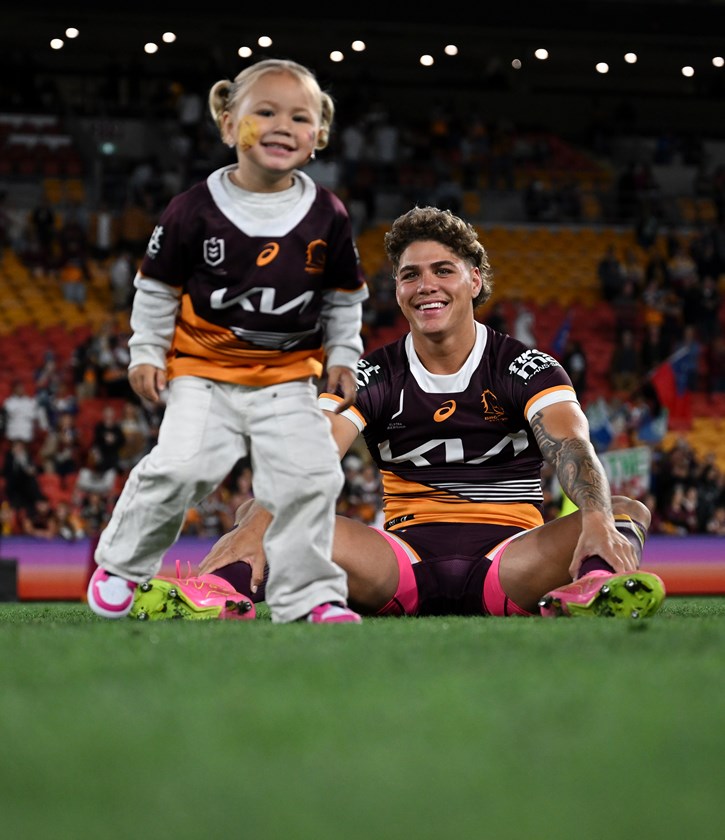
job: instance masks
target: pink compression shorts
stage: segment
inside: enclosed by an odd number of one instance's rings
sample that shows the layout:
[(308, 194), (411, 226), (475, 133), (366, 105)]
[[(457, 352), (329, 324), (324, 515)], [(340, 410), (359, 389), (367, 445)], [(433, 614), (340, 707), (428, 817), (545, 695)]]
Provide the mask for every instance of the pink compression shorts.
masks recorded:
[[(423, 567), (427, 563), (408, 542), (395, 534), (375, 528), (386, 540), (393, 550), (399, 567), (399, 582), (395, 595), (377, 614), (382, 615), (417, 615), (419, 611), (419, 590), (415, 569)], [(481, 615), (506, 616), (515, 615), (528, 616), (533, 615), (517, 605), (506, 595), (501, 586), (499, 578), (499, 569), (501, 557), (509, 543), (523, 532), (518, 532), (499, 542), (484, 555), (465, 558), (469, 568), (479, 567), (484, 580), (478, 596)], [(478, 580), (478, 574), (469, 574), (469, 579)], [(462, 562), (460, 556), (456, 562)]]

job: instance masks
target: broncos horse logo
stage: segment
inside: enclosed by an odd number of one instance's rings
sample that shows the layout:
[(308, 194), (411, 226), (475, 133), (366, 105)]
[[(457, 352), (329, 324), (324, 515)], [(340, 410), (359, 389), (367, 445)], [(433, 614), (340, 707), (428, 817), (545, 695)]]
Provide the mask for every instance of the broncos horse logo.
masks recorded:
[(485, 389), (481, 395), (481, 400), (483, 407), (485, 419), (491, 421), (501, 421), (505, 419), (505, 411), (498, 403), (496, 395), (489, 389)]

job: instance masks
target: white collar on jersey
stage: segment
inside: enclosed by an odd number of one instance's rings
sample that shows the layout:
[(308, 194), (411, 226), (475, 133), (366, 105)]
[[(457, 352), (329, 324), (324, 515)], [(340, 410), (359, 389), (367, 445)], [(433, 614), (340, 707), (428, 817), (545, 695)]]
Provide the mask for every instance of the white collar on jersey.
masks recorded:
[(301, 171), (295, 169), (293, 185), (290, 189), (273, 193), (258, 193), (245, 190), (235, 185), (227, 175), (237, 167), (233, 164), (212, 172), (207, 179), (207, 185), (213, 200), (221, 212), (237, 227), (249, 236), (284, 236), (302, 220), (309, 210), (316, 197), (316, 187), (311, 178)]
[(486, 328), (481, 323), (475, 322), (476, 340), (470, 353), (462, 367), (456, 372), (452, 374), (432, 374), (422, 364), (414, 348), (411, 334), (406, 335), (405, 346), (411, 372), (421, 389), (427, 393), (460, 393), (466, 389), (481, 360), (486, 346), (487, 336)]

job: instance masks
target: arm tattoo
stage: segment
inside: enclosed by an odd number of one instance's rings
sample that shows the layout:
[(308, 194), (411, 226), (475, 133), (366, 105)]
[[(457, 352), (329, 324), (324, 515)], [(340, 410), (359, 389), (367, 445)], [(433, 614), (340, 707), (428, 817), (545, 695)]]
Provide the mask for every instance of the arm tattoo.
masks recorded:
[(581, 511), (611, 511), (611, 496), (606, 475), (589, 442), (580, 438), (555, 438), (546, 431), (538, 413), (532, 420), (531, 426), (538, 445), (545, 460), (555, 468), (557, 477), (565, 494)]

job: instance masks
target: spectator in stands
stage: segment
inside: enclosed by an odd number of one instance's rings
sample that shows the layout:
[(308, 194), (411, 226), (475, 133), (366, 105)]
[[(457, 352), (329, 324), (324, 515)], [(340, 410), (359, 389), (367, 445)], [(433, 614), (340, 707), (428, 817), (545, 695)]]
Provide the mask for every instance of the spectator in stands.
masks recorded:
[(233, 528), (235, 509), (230, 506), (222, 486), (219, 486), (196, 505), (190, 508), (187, 512), (183, 529), (183, 533), (203, 537), (216, 537)]
[(357, 178), (359, 168), (365, 157), (368, 142), (362, 122), (358, 119), (350, 119), (340, 132), (340, 152), (342, 164), (342, 180), (348, 191)]
[(58, 536), (58, 523), (56, 514), (48, 498), (42, 495), (36, 498), (34, 503), (30, 508), (21, 510), (20, 519), (23, 535), (50, 540)]
[(556, 214), (556, 207), (553, 193), (540, 178), (532, 178), (525, 187), (523, 194), (524, 211), (528, 221), (534, 222), (553, 221)]
[(702, 278), (709, 275), (716, 277), (721, 273), (722, 267), (720, 259), (718, 257), (715, 246), (715, 241), (710, 229), (703, 232), (692, 239), (690, 245), (690, 252), (695, 263), (698, 276)]
[(518, 302), (515, 317), (512, 336), (530, 348), (534, 348), (537, 343), (535, 333), (535, 316), (531, 309), (522, 302)]
[(10, 442), (21, 441), (27, 444), (33, 443), (38, 431), (46, 432), (48, 428), (47, 417), (37, 397), (28, 393), (28, 389), (22, 380), (18, 379), (13, 382), (11, 394), (2, 402), (4, 433), (5, 438)]
[(59, 266), (59, 275), (63, 296), (67, 302), (75, 304), (79, 310), (84, 310), (87, 299), (88, 287), (90, 276), (82, 260), (77, 257), (69, 257)]
[(89, 284), (92, 278), (88, 262), (89, 256), (89, 245), (87, 227), (80, 209), (76, 207), (66, 215), (64, 222), (58, 234), (58, 240), (60, 249), (58, 270), (64, 298), (69, 302), (74, 303), (81, 309), (85, 306)]
[(509, 334), (509, 327), (507, 318), (504, 307), (501, 301), (496, 301), (491, 308), (483, 320), (488, 326), (497, 331), (505, 334)]
[(667, 358), (670, 352), (670, 346), (668, 338), (663, 332), (661, 324), (655, 321), (645, 324), (645, 331), (639, 348), (640, 366), (642, 373), (646, 375)]
[(110, 505), (104, 494), (93, 490), (87, 492), (77, 489), (76, 496), (78, 509), (86, 535), (96, 539), (108, 521), (110, 514)]
[(146, 245), (154, 229), (158, 215), (157, 211), (154, 206), (153, 197), (146, 192), (138, 199), (129, 199), (122, 209), (119, 218), (119, 245), (129, 251), (135, 261), (140, 260), (144, 253)]
[(706, 377), (705, 386), (708, 393), (721, 393), (725, 392), (725, 335), (721, 333), (714, 337), (708, 346), (706, 353)]
[(562, 364), (569, 374), (573, 386), (580, 400), (583, 398), (588, 386), (587, 376), (588, 370), (588, 366), (587, 357), (582, 342), (576, 339), (569, 337), (565, 347), (562, 360)]
[(710, 273), (701, 277), (700, 292), (698, 302), (698, 308), (693, 321), (697, 326), (699, 335), (704, 344), (710, 344), (722, 331), (720, 323), (720, 314), (722, 299), (716, 277)]
[(34, 373), (35, 395), (38, 402), (45, 414), (49, 427), (53, 426), (53, 419), (51, 407), (53, 398), (59, 387), (61, 378), (57, 359), (55, 353), (51, 350), (46, 350), (41, 364)]
[(254, 498), (252, 482), (252, 471), (248, 459), (240, 459), (230, 475), (229, 481), (231, 488), (229, 495), (228, 502), (229, 507), (232, 511), (236, 511), (239, 505)]
[(42, 195), (38, 203), (32, 210), (30, 214), (30, 223), (32, 236), (38, 247), (38, 268), (47, 272), (56, 262), (55, 252), (57, 241), (57, 219), (56, 212), (46, 196)]
[(674, 236), (671, 241), (671, 252), (667, 258), (666, 271), (670, 282), (675, 289), (679, 289), (686, 277), (697, 276), (697, 266), (684, 241), (678, 236)]
[(714, 514), (717, 506), (725, 497), (725, 482), (713, 454), (708, 454), (698, 466), (695, 479), (698, 492), (698, 508), (699, 530), (706, 531), (708, 522)]
[(124, 311), (130, 308), (133, 296), (133, 281), (135, 274), (135, 265), (132, 259), (130, 251), (126, 248), (121, 248), (114, 254), (109, 267), (109, 279), (113, 308), (118, 311)]
[(5, 494), (9, 503), (16, 511), (33, 509), (37, 499), (42, 495), (38, 484), (37, 469), (32, 459), (26, 443), (21, 440), (14, 440), (5, 455), (3, 470), (3, 476), (5, 483)]
[(609, 369), (609, 378), (612, 388), (618, 392), (632, 393), (637, 387), (641, 379), (641, 373), (639, 353), (636, 343), (634, 332), (630, 329), (623, 329), (619, 334), (611, 359)]
[(400, 157), (400, 134), (398, 126), (392, 121), (386, 109), (380, 107), (370, 116), (371, 161), (376, 170), (379, 184), (386, 187), (393, 186), (397, 180), (397, 167)]
[(640, 320), (640, 296), (632, 280), (627, 276), (620, 291), (611, 301), (612, 308), (614, 313), (615, 342), (619, 340), (625, 331), (630, 331), (634, 336), (638, 332)]
[(13, 536), (18, 535), (21, 529), (18, 520), (18, 515), (16, 509), (12, 507), (8, 500), (2, 499), (0, 502), (0, 537)]
[(698, 338), (695, 326), (686, 324), (680, 339), (676, 341), (672, 347), (672, 354), (678, 353), (678, 363), (674, 366), (678, 392), (693, 391), (700, 390), (700, 361), (703, 351), (702, 344)]
[(130, 360), (130, 353), (128, 347), (128, 336), (121, 332), (113, 318), (107, 318), (89, 344), (89, 359), (95, 369), (95, 393), (99, 396), (114, 398), (135, 399), (134, 394), (128, 382), (128, 367)]
[(680, 436), (663, 456), (657, 466), (653, 487), (657, 495), (658, 505), (663, 512), (665, 518), (675, 492), (676, 485), (680, 485), (681, 491), (677, 498), (678, 508), (680, 504), (680, 497), (684, 498), (684, 488), (697, 482), (697, 459), (693, 448), (684, 437)]
[(48, 460), (52, 462), (55, 472), (62, 478), (72, 475), (78, 471), (81, 462), (79, 434), (74, 413), (64, 412), (58, 416), (56, 427), (50, 429), (39, 451), (39, 456), (43, 461)]
[(719, 503), (708, 520), (705, 529), (706, 533), (715, 536), (725, 536), (725, 503)]
[(126, 442), (125, 436), (114, 406), (109, 404), (104, 406), (101, 417), (95, 425), (93, 430), (92, 445), (99, 453), (99, 467), (102, 471), (113, 470), (117, 473), (121, 472), (120, 462), (121, 452)]
[(97, 493), (105, 499), (109, 500), (113, 498), (118, 472), (112, 468), (104, 468), (100, 452), (93, 445), (86, 454), (85, 462), (78, 471), (75, 488), (84, 494)]
[(86, 526), (79, 512), (65, 501), (58, 501), (55, 507), (55, 512), (58, 532), (58, 536), (67, 542), (71, 542), (82, 539), (86, 536)]
[(623, 266), (618, 256), (616, 247), (614, 243), (608, 243), (603, 254), (598, 263), (597, 270), (600, 292), (605, 301), (612, 302), (622, 291), (625, 281), (625, 274)]
[(61, 371), (56, 383), (54, 391), (50, 395), (45, 411), (46, 411), (49, 429), (57, 429), (61, 415), (66, 414), (74, 417), (77, 416), (79, 409), (78, 398), (71, 388), (68, 380), (69, 368), (67, 367)]
[(641, 293), (644, 287), (645, 279), (645, 268), (638, 254), (634, 248), (628, 246), (624, 248), (621, 264), (625, 280), (632, 283), (636, 293)]
[(648, 491), (644, 495), (641, 500), (646, 506), (650, 512), (651, 516), (651, 521), (648, 531), (649, 535), (666, 533), (666, 530), (663, 526), (662, 519), (654, 492)]
[(94, 362), (93, 353), (96, 337), (92, 334), (75, 345), (69, 364), (74, 388), (78, 399), (95, 397), (97, 390), (97, 373)]
[(631, 222), (635, 217), (638, 206), (636, 166), (636, 161), (630, 160), (619, 175), (616, 186), (617, 200), (617, 213), (619, 222)]
[(697, 488), (693, 485), (687, 485), (678, 482), (673, 487), (669, 501), (663, 513), (663, 522), (670, 532), (682, 535), (698, 533), (699, 525), (697, 511)]
[(628, 446), (634, 446), (645, 445), (654, 446), (661, 443), (667, 431), (667, 414), (662, 405), (654, 388), (649, 380), (643, 380), (631, 395), (628, 405), (629, 411), (627, 426)]
[(353, 233), (357, 237), (373, 223), (377, 215), (377, 192), (375, 186), (374, 171), (370, 163), (364, 163), (355, 168), (355, 174), (346, 184), (346, 202), (348, 206), (353, 227)]

